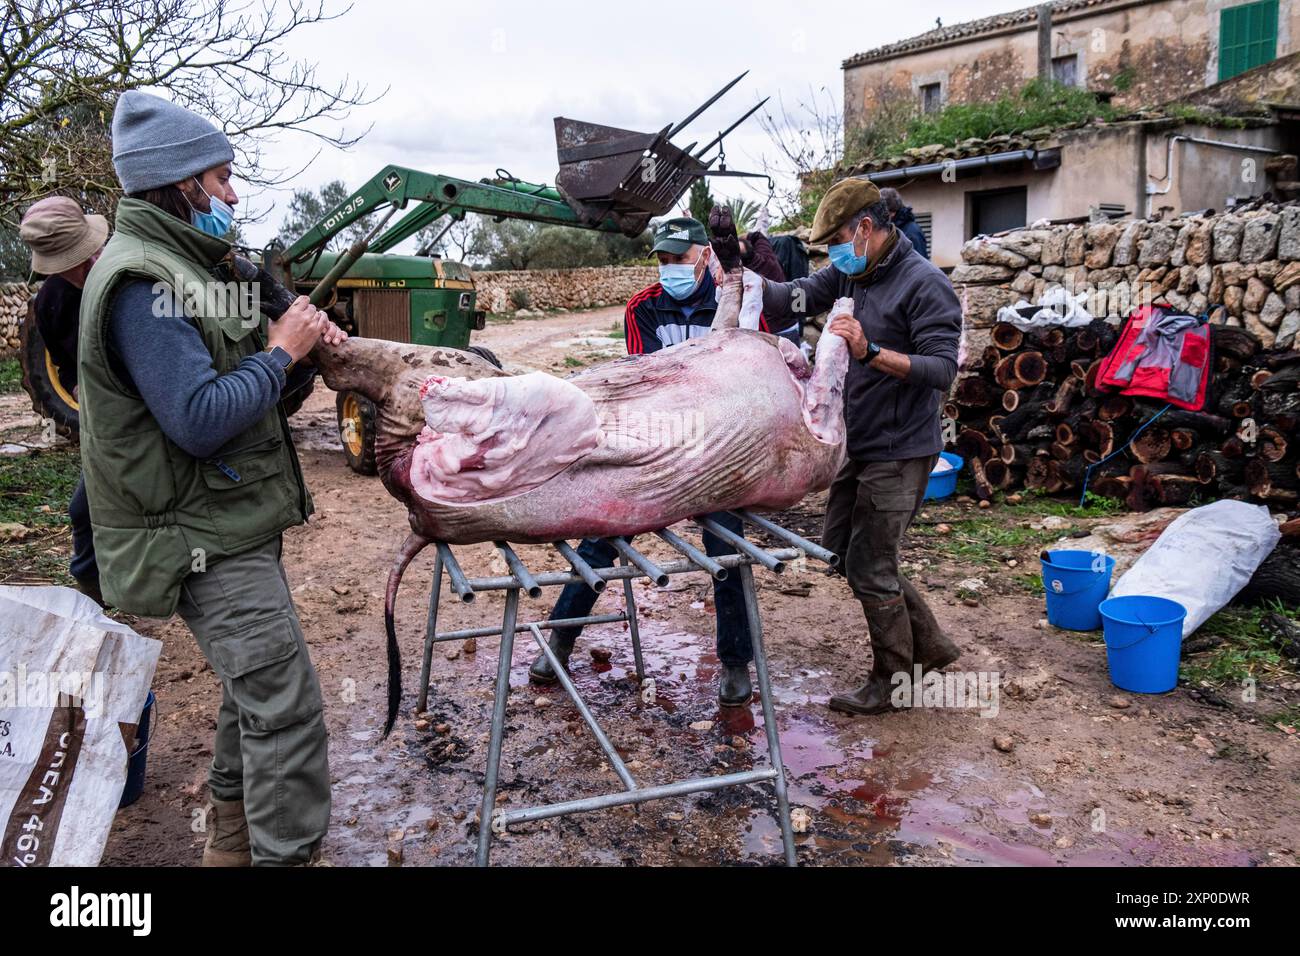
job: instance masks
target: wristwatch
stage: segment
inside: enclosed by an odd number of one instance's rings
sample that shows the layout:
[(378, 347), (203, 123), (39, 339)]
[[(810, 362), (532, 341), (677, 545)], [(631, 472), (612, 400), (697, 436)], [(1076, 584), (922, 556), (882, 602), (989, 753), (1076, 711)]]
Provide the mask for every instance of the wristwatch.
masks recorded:
[(873, 342), (869, 342), (866, 356), (858, 361), (864, 366), (869, 366), (874, 359), (880, 355), (882, 350), (880, 346)]
[(287, 376), (294, 365), (295, 361), (287, 351), (279, 346), (274, 346), (265, 350), (272, 360), (282, 371)]

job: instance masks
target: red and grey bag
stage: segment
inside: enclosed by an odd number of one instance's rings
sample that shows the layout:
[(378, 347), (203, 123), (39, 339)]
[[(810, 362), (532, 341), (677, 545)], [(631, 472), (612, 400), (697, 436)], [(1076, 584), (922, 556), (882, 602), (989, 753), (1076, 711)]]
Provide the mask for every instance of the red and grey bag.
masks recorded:
[(1134, 310), (1124, 324), (1117, 343), (1103, 361), (1096, 379), (1097, 388), (1129, 395), (1156, 398), (1183, 409), (1198, 411), (1206, 405), (1212, 349), (1211, 329), (1205, 318), (1179, 313), (1165, 306), (1147, 305)]

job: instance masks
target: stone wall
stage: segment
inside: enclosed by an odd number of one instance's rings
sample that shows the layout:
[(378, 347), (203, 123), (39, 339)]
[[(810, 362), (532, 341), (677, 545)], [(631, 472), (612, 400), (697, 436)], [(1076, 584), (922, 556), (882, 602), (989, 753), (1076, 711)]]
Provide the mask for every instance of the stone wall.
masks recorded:
[(658, 280), (656, 267), (595, 267), (560, 270), (474, 271), (473, 279), (477, 292), (478, 307), (494, 313), (515, 312), (518, 307), (511, 297), (513, 290), (522, 289), (528, 293), (528, 307), (532, 309), (575, 309), (625, 305), (632, 296)]
[(1061, 286), (1072, 294), (1087, 293), (1086, 308), (1095, 316), (1124, 317), (1137, 305), (1157, 300), (1193, 314), (1210, 313), (1212, 322), (1244, 327), (1258, 336), (1264, 346), (1300, 346), (1300, 204), (1285, 204), (1208, 217), (1186, 217), (1168, 222), (1133, 220), (1024, 229), (1001, 236), (973, 238), (963, 246), (962, 261), (950, 275), (961, 301), (968, 330), (988, 329), (994, 323), (998, 309), (1022, 299), (1036, 304), (1047, 291)]
[[(656, 267), (598, 267), (563, 270), (487, 271), (473, 272), (479, 307), (495, 313), (513, 312), (518, 309), (510, 297), (514, 289), (527, 289), (531, 309), (578, 309), (609, 306), (623, 306), (633, 295), (657, 281), (658, 275)], [(19, 343), (19, 325), (25, 316), (27, 303), (36, 288), (19, 283), (0, 283), (0, 359), (16, 356)]]
[(0, 283), (0, 359), (7, 359), (17, 355), (19, 347), (19, 328), (26, 315), (28, 301), (35, 292), (35, 287), (20, 283)]

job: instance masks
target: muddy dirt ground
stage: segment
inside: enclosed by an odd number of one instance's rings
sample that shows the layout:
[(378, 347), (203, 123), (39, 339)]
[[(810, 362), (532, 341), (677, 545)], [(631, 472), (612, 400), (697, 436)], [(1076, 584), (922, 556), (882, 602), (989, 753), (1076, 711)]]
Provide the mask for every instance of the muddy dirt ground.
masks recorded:
[[(908, 537), (907, 566), (963, 653), (962, 668), (1001, 676), (996, 710), (923, 708), (891, 716), (853, 719), (828, 712), (828, 695), (859, 682), (871, 662), (862, 612), (843, 582), (809, 566), (756, 574), (782, 743), (794, 805), (811, 811), (811, 827), (797, 839), (800, 862), (821, 865), (1293, 865), (1299, 836), (1300, 740), (1277, 729), (1263, 716), (1294, 704), (1300, 684), (1261, 685), (1257, 703), (1242, 704), (1181, 688), (1162, 696), (1121, 695), (1108, 681), (1100, 636), (1038, 628), (1043, 604), (1020, 580), (1037, 565), (1033, 552), (994, 556), (994, 567), (958, 563), (917, 534)], [(326, 854), (336, 865), (468, 865), (472, 863), (497, 653), (495, 638), (434, 650), (429, 714), (416, 718), (415, 697), (432, 558), (428, 551), (408, 571), (397, 613), (405, 677), (403, 712), (391, 737), (381, 740), (384, 691), (382, 588), (392, 554), (406, 533), (404, 512), (373, 479), (348, 471), (334, 434), (334, 395), (321, 385), (293, 422), (317, 515), (285, 536), (285, 563), (326, 698), (334, 803)], [(721, 713), (716, 702), (712, 588), (697, 575), (675, 577), (666, 589), (636, 584), (642, 638), (657, 697), (647, 705), (634, 684), (631, 648), (623, 624), (591, 627), (574, 653), (572, 674), (638, 779), (646, 784), (763, 766), (767, 755), (760, 706)], [(493, 862), (520, 865), (769, 865), (781, 859), (771, 788), (751, 787), (521, 826), (494, 844)], [(196, 865), (203, 838), (193, 825), (201, 810), (220, 687), (183, 623), (137, 620), (136, 625), (165, 644), (155, 681), (158, 706), (143, 799), (118, 814), (103, 862), (112, 865)], [(514, 653), (500, 801), (512, 808), (619, 789), (617, 780), (563, 692), (529, 687), (530, 642), (520, 637)], [(513, 368), (563, 372), (622, 352), (620, 309), (493, 324), (477, 338)], [(499, 624), (503, 604), (498, 591), (468, 605), (443, 601), (440, 630)], [(823, 501), (816, 495), (782, 518), (792, 527), (816, 535)], [(499, 572), (489, 546), (457, 549), (471, 576)], [(6, 427), (32, 418), (19, 394), (0, 403)], [(953, 504), (926, 509), (921, 524), (950, 520), (974, 506)], [(519, 553), (533, 569), (560, 568), (546, 549), (523, 547)], [(521, 603), (521, 617), (544, 620), (555, 592)], [(977, 573), (988, 585), (971, 607), (958, 583)], [(617, 610), (623, 602), (612, 588), (596, 609)], [(608, 664), (593, 659), (594, 647), (610, 651)]]

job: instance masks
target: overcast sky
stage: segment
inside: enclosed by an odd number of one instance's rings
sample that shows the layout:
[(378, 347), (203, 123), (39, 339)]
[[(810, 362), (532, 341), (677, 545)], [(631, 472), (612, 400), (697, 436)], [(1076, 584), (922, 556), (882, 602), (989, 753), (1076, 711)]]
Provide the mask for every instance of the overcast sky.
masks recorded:
[[(790, 111), (813, 91), (842, 100), (841, 60), (853, 54), (931, 29), (939, 16), (946, 25), (1020, 7), (1016, 0), (911, 0), (907, 2), (824, 2), (805, 5), (785, 0), (750, 0), (730, 6), (698, 3), (568, 2), (477, 0), (450, 3), (407, 0), (360, 0), (342, 20), (305, 29), (298, 39), (302, 58), (318, 61), (321, 80), (348, 76), (366, 83), (372, 94), (389, 90), (377, 103), (354, 111), (346, 126), (352, 133), (374, 125), (362, 141), (347, 152), (328, 148), (292, 185), (313, 188), (338, 177), (355, 188), (389, 162), (476, 181), (502, 167), (524, 180), (553, 182), (556, 169), (553, 117), (562, 116), (652, 132), (679, 120), (736, 74), (748, 69), (750, 75), (676, 138), (678, 145), (707, 141), (762, 97), (783, 98)], [(761, 171), (762, 158), (774, 150), (754, 117), (727, 139), (728, 166)], [(265, 162), (285, 170), (300, 167), (317, 147), (309, 137), (283, 134), (266, 148)], [(251, 207), (277, 207), (244, 232), (253, 245), (267, 241), (282, 218), (289, 191), (252, 196)], [(714, 196), (765, 197), (766, 185), (747, 187), (737, 180), (713, 180)]]

